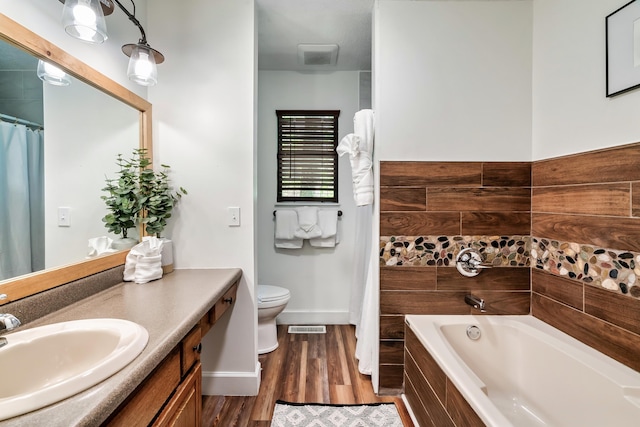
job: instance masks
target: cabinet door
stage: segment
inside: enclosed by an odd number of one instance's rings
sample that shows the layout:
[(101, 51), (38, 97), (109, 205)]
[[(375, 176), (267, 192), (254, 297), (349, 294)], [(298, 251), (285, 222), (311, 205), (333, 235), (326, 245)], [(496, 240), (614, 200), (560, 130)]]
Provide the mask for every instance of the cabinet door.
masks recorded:
[(201, 365), (198, 361), (194, 367), (176, 391), (173, 397), (159, 416), (153, 426), (164, 427), (199, 427), (201, 424), (201, 411), (202, 403), (201, 386), (202, 382)]
[(161, 409), (164, 404), (178, 386), (180, 382), (180, 351), (176, 347), (164, 360), (159, 366), (141, 385), (128, 399), (119, 410), (116, 411), (110, 420), (105, 423), (108, 427), (118, 427), (147, 426)]

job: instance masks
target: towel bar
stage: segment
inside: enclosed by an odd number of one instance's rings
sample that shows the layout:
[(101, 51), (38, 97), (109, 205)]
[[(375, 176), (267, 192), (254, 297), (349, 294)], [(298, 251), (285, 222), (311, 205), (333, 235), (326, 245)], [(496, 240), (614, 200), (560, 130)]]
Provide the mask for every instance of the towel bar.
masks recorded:
[[(337, 214), (340, 218), (343, 214), (344, 213), (340, 210), (338, 210)], [(273, 211), (273, 216), (277, 215), (276, 214), (276, 210)]]

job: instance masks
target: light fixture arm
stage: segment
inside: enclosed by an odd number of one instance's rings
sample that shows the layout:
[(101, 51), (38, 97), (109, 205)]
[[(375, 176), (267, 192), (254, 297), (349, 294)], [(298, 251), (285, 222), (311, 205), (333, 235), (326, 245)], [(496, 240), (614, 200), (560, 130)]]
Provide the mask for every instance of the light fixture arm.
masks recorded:
[[(141, 24), (137, 19), (134, 14), (130, 13), (118, 0), (112, 0), (127, 16), (131, 22), (133, 22), (139, 29), (141, 33), (141, 37), (138, 43), (148, 46), (148, 43), (146, 39), (146, 34)], [(134, 12), (135, 10), (135, 3), (134, 5)]]

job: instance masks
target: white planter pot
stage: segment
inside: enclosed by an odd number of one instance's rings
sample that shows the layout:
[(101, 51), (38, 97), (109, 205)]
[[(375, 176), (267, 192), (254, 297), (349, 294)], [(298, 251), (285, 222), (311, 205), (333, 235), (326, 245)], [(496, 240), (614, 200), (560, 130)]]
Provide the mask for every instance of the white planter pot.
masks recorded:
[(138, 242), (136, 239), (132, 238), (119, 238), (121, 239), (114, 240), (111, 244), (111, 248), (119, 251), (129, 249), (136, 245)]
[(173, 247), (172, 240), (165, 238), (161, 238), (163, 242), (162, 251), (161, 250), (162, 261), (161, 261), (163, 273), (167, 274), (173, 271), (174, 267), (173, 252)]

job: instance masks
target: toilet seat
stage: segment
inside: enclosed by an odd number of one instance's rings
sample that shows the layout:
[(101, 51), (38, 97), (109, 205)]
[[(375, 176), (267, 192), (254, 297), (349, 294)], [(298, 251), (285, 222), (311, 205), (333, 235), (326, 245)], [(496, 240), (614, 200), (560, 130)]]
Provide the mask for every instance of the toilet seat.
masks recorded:
[(276, 286), (266, 285), (257, 285), (257, 292), (258, 308), (269, 308), (277, 306), (287, 302), (290, 297), (290, 293), (288, 289)]

